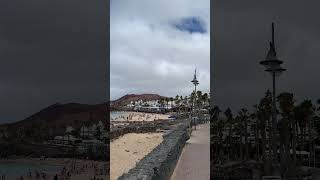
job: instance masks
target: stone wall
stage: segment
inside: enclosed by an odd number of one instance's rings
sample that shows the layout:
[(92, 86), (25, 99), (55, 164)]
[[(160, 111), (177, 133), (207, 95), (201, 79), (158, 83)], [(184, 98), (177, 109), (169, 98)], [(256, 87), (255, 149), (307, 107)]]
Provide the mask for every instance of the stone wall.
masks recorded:
[(122, 127), (116, 130), (111, 132), (110, 135), (111, 140), (117, 139), (119, 137), (123, 136), (124, 134), (131, 133), (145, 133), (154, 132), (156, 131), (156, 127), (154, 126), (130, 126), (126, 127)]
[(127, 173), (118, 178), (118, 180), (164, 180), (169, 179), (172, 174), (180, 155), (183, 148), (186, 142), (189, 138), (188, 128), (190, 123), (189, 121), (185, 121), (185, 122), (178, 125), (176, 129), (172, 130), (170, 133), (165, 135), (162, 143), (159, 145), (150, 153), (137, 163), (136, 167), (132, 169)]

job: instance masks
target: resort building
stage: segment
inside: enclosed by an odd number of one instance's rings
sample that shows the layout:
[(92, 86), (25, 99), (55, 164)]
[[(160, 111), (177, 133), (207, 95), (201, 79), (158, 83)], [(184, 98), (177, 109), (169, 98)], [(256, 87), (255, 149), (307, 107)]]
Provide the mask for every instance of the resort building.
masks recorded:
[(105, 150), (106, 146), (106, 144), (101, 140), (106, 140), (108, 137), (108, 133), (105, 128), (105, 125), (101, 122), (103, 121), (100, 121), (96, 124), (94, 124), (90, 126), (84, 126), (79, 129), (79, 133), (77, 138), (74, 134), (75, 130), (76, 131), (73, 127), (69, 126), (67, 126), (64, 135), (56, 136), (48, 143), (59, 146), (71, 147), (75, 147), (76, 148), (78, 153), (89, 153), (87, 152), (97, 153), (100, 151)]
[(81, 142), (81, 139), (77, 138), (72, 135), (68, 134), (70, 135), (58, 136), (56, 136), (53, 141), (54, 144), (59, 145), (70, 145), (78, 143), (76, 142)]

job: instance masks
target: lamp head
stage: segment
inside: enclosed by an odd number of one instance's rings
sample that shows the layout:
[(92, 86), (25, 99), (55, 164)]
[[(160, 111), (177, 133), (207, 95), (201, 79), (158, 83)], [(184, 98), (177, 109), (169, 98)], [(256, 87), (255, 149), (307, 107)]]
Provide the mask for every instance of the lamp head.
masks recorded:
[(275, 47), (274, 38), (274, 23), (272, 23), (272, 39), (270, 43), (269, 44), (269, 49), (266, 57), (265, 60), (264, 60), (259, 63), (264, 66), (268, 72), (281, 72), (286, 70), (282, 68), (279, 66), (284, 62), (278, 59)]

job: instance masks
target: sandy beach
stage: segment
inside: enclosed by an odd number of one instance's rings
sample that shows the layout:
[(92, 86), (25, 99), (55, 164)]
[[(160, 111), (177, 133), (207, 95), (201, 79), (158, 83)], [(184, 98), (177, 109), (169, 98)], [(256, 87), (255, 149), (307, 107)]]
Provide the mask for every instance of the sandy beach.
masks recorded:
[(112, 121), (149, 121), (160, 120), (164, 120), (168, 119), (170, 115), (166, 114), (149, 113), (137, 112), (129, 112), (125, 114), (127, 115), (122, 115), (113, 119), (112, 117), (111, 120)]
[[(101, 179), (106, 180), (106, 162), (100, 162), (89, 160), (70, 159), (64, 158), (65, 159), (59, 158), (49, 158), (44, 160), (40, 160), (39, 158), (22, 158), (20, 159), (16, 159), (0, 160), (0, 163), (14, 163), (18, 165), (24, 164), (35, 165), (39, 166), (39, 170), (35, 170), (31, 171), (31, 177), (28, 175), (23, 177), (23, 179), (28, 180), (39, 179), (37, 180), (48, 179), (53, 179), (55, 174), (45, 173), (45, 177), (41, 170), (40, 170), (42, 166), (51, 165), (60, 166), (62, 170), (64, 166), (66, 171), (57, 173), (59, 178), (60, 179), (64, 179), (69, 175), (70, 180), (89, 180), (95, 177)], [(13, 179), (8, 174), (6, 179), (10, 180)], [(36, 177), (39, 176), (39, 178)]]
[(136, 163), (153, 150), (157, 146), (162, 142), (163, 138), (163, 133), (138, 133), (140, 134), (134, 133), (128, 133), (112, 142), (111, 141), (110, 148), (110, 179), (115, 180), (123, 174), (127, 172), (134, 167), (135, 167)]

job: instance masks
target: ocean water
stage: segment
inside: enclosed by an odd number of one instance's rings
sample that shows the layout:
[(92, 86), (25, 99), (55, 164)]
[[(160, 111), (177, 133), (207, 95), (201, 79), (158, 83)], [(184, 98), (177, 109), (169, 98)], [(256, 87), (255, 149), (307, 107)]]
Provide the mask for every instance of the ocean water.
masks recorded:
[(121, 111), (111, 111), (110, 114), (110, 118), (114, 119), (121, 116), (126, 116), (130, 113), (129, 112)]
[(52, 165), (38, 165), (27, 163), (23, 163), (7, 162), (5, 163), (1, 162), (0, 165), (0, 177), (5, 174), (7, 178), (6, 180), (16, 180), (17, 177), (23, 176), (27, 176), (29, 173), (29, 171), (31, 171), (33, 176), (35, 176), (35, 171), (47, 173), (45, 174), (56, 174), (60, 173), (63, 168), (62, 166)]

